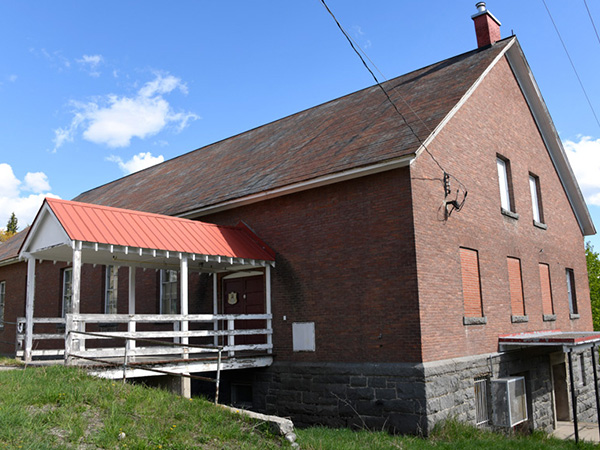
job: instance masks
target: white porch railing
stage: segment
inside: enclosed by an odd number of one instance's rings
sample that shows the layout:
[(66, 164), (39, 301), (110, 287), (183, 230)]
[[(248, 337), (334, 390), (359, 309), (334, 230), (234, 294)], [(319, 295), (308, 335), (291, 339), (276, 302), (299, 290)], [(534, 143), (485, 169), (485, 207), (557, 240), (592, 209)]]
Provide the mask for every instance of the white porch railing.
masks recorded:
[[(218, 351), (219, 346), (230, 358), (245, 353), (260, 352), (266, 354), (272, 354), (272, 328), (247, 329), (235, 325), (241, 321), (260, 320), (270, 326), (272, 314), (246, 315), (205, 314), (197, 315), (168, 315), (116, 314), (112, 315), (100, 314), (67, 314), (66, 319), (58, 318), (34, 318), (33, 347), (31, 351), (31, 357), (64, 357), (67, 362), (78, 357), (85, 359), (123, 357), (131, 359), (143, 356), (145, 360), (175, 358), (188, 359)], [(22, 357), (24, 353), (25, 337), (25, 318), (19, 318), (17, 333), (17, 356)], [(264, 336), (264, 343), (249, 344), (245, 343), (236, 344), (236, 336)], [(64, 324), (64, 332), (50, 333), (46, 332), (38, 333), (36, 329), (51, 324)], [(130, 330), (137, 331), (105, 331), (106, 326), (118, 328), (120, 324)], [(161, 345), (161, 341), (174, 343), (179, 345)], [(159, 330), (166, 324), (172, 327), (168, 330)], [(100, 330), (90, 329), (90, 324)], [(195, 345), (187, 347), (188, 343)], [(180, 326), (187, 323), (187, 327)]]

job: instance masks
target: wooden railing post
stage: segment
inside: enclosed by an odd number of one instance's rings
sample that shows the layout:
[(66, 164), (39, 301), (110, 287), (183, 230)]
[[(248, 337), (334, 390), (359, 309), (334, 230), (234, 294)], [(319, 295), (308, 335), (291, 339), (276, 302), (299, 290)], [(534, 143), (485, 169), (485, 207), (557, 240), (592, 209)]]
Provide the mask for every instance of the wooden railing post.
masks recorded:
[[(228, 333), (228, 346), (233, 347), (235, 344), (235, 337), (232, 333)], [(233, 319), (229, 319), (228, 322), (228, 331), (234, 331), (235, 327), (235, 322)], [(232, 357), (235, 355), (235, 351), (231, 349), (230, 351), (229, 349), (228, 355)]]
[(73, 350), (74, 343), (74, 339), (72, 331), (73, 329), (73, 314), (66, 314), (65, 333), (65, 349), (64, 360), (66, 365), (70, 365), (72, 361), (71, 355)]

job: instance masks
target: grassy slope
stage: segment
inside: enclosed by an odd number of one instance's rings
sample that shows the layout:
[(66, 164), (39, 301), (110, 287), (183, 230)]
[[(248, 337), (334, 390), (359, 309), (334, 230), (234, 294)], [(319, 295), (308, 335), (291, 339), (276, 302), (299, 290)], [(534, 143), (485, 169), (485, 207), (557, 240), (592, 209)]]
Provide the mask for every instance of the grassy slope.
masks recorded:
[(271, 449), (289, 446), (282, 438), (270, 435), (265, 424), (256, 424), (214, 406), (201, 399), (187, 400), (164, 391), (114, 381), (91, 378), (79, 370), (60, 366), (0, 372), (0, 448), (66, 448), (89, 449), (103, 448), (152, 449), (243, 449), (258, 448)]
[[(289, 444), (279, 437), (270, 434), (265, 424), (255, 423), (221, 409), (201, 399), (186, 400), (164, 391), (89, 377), (77, 369), (56, 366), (0, 372), (0, 448), (50, 449), (54, 448), (91, 449), (264, 449), (289, 448)], [(303, 450), (424, 449), (576, 449), (599, 448), (590, 444), (575, 446), (574, 442), (551, 439), (541, 433), (526, 437), (518, 436), (507, 438), (498, 434), (483, 432), (467, 425), (451, 422), (436, 430), (429, 440), (413, 437), (391, 436), (386, 433), (358, 432), (320, 428), (297, 430), (298, 442)]]

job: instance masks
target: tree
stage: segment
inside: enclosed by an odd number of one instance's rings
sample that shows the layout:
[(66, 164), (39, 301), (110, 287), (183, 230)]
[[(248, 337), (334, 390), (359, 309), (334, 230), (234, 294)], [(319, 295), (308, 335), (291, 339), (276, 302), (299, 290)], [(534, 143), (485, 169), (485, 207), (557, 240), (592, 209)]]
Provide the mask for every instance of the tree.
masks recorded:
[(8, 221), (6, 228), (6, 232), (11, 234), (12, 235), (16, 234), (18, 230), (18, 221), (16, 216), (14, 212), (11, 215), (10, 219)]
[(589, 281), (590, 293), (593, 321), (594, 330), (600, 330), (600, 257), (599, 253), (595, 252), (593, 247), (590, 242), (587, 242), (585, 251), (586, 257)]

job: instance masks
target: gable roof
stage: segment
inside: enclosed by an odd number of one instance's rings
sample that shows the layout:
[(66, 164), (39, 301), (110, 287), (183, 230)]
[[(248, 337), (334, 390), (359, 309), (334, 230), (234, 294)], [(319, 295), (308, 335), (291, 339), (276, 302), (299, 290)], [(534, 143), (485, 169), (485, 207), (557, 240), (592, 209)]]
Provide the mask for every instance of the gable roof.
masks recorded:
[(17, 261), (20, 247), (27, 234), (29, 227), (16, 234), (6, 241), (0, 243), (0, 266), (9, 264), (13, 263)]
[(274, 252), (269, 248), (249, 229), (242, 225), (236, 227), (222, 226), (168, 216), (70, 201), (47, 198), (35, 219), (21, 247), (20, 254), (32, 253), (36, 258), (68, 260), (73, 242), (91, 244), (90, 248), (98, 253), (100, 247), (109, 249), (110, 253), (117, 247), (126, 254), (135, 252), (141, 257), (145, 255), (156, 257), (156, 251), (179, 253), (184, 254), (265, 261), (274, 261)]
[[(388, 102), (378, 86), (373, 86), (202, 148), (86, 192), (74, 200), (163, 214), (193, 217), (196, 212), (230, 202), (262, 196), (303, 183), (323, 183), (371, 170), (383, 170), (408, 164), (419, 149), (420, 143)], [(384, 83), (386, 91), (404, 113), (407, 120), (422, 140), (426, 139), (511, 41), (506, 39), (488, 48), (475, 50), (412, 72)]]

